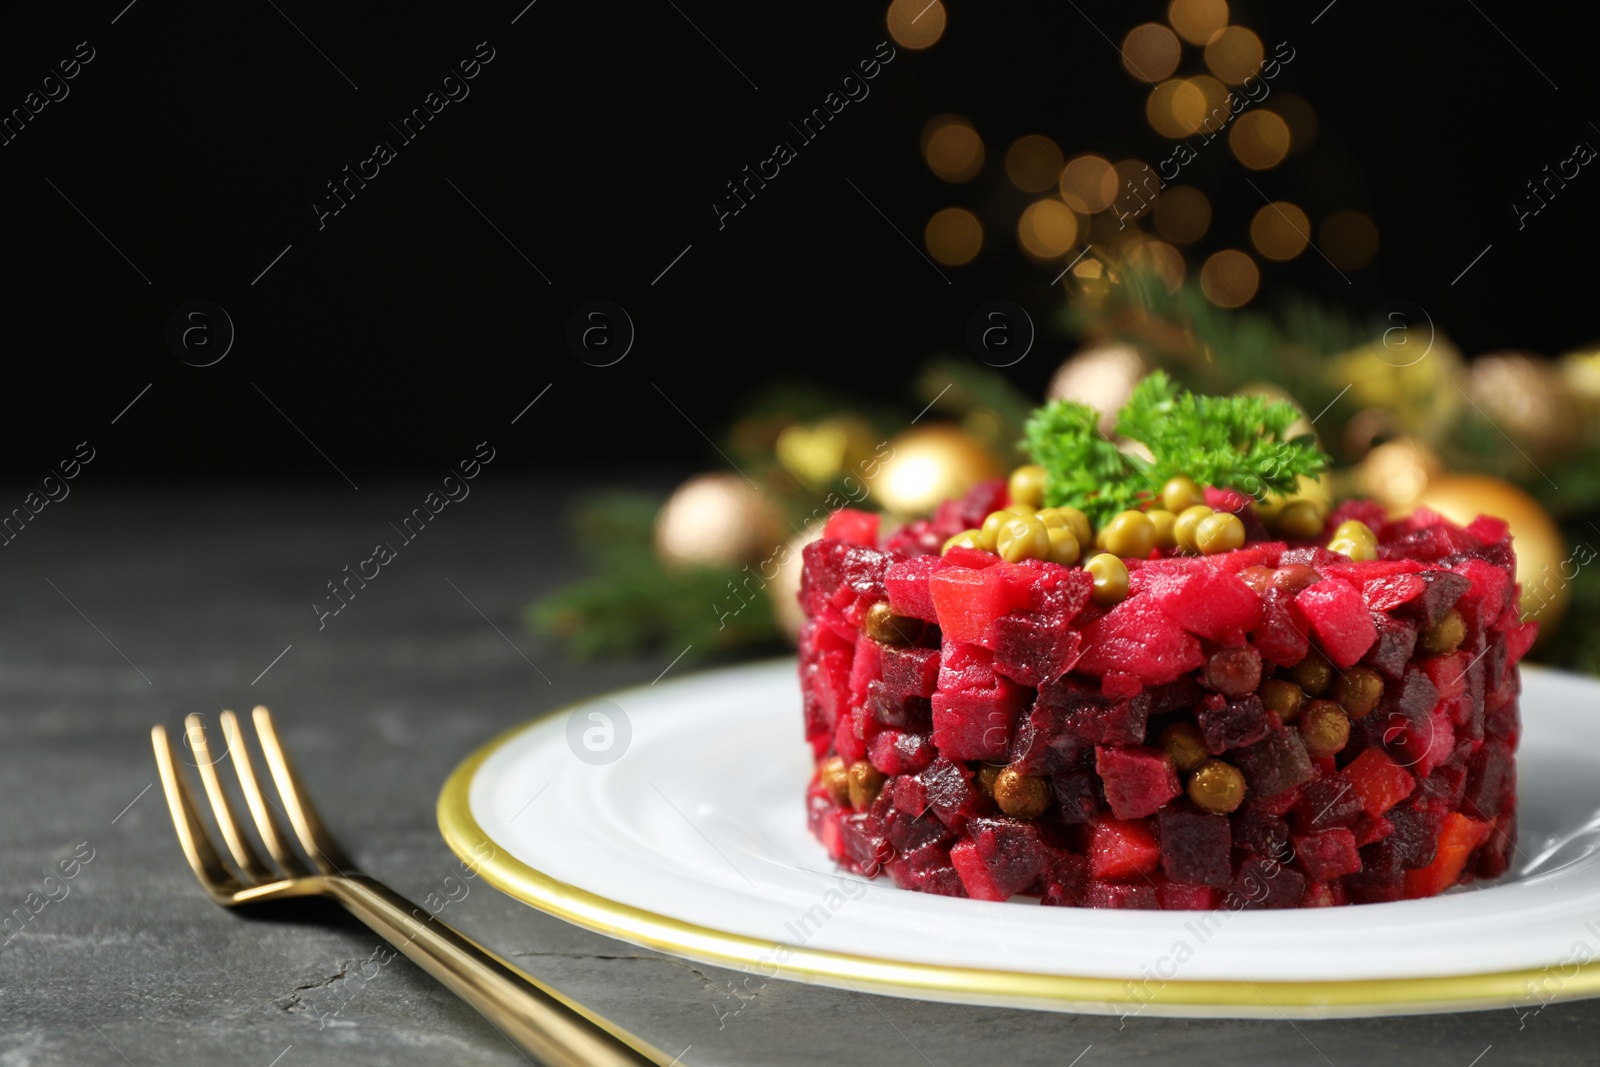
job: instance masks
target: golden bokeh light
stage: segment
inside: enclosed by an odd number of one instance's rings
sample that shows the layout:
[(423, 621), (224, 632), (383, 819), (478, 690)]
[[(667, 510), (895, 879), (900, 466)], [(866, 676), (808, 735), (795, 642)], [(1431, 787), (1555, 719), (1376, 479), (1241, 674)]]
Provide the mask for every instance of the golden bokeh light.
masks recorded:
[(1062, 173), (1063, 154), (1054, 141), (1042, 135), (1030, 134), (1019, 138), (1010, 146), (1005, 158), (1005, 170), (1013, 185), (1026, 192), (1037, 193), (1045, 191), (1055, 186)]
[(1300, 255), (1308, 245), (1312, 224), (1305, 212), (1293, 203), (1278, 201), (1262, 207), (1255, 215), (1250, 225), (1251, 243), (1264, 258), (1276, 261), (1288, 261)]
[(1229, 14), (1227, 0), (1171, 0), (1168, 10), (1168, 20), (1179, 35), (1191, 44), (1204, 46), (1215, 35), (1227, 26)]
[(1213, 134), (1223, 128), (1232, 117), (1228, 104), (1230, 93), (1220, 81), (1207, 75), (1198, 75), (1184, 80), (1183, 87), (1178, 90), (1173, 99), (1173, 117), (1186, 131), (1186, 136), (1200, 133)]
[(1125, 159), (1116, 163), (1114, 168), (1117, 176), (1117, 192), (1113, 202), (1114, 213), (1125, 211), (1131, 215), (1141, 217), (1152, 208), (1161, 193), (1161, 183), (1154, 170), (1140, 159)]
[(1191, 244), (1204, 236), (1211, 223), (1212, 211), (1208, 198), (1197, 189), (1186, 185), (1165, 190), (1155, 209), (1154, 220), (1155, 228), (1166, 240), (1178, 245)]
[(1061, 256), (1074, 247), (1079, 227), (1078, 219), (1067, 205), (1056, 199), (1045, 199), (1034, 202), (1023, 213), (1018, 224), (1018, 239), (1026, 253), (1041, 259), (1049, 259)]
[(1264, 55), (1264, 48), (1260, 39), (1254, 32), (1241, 26), (1228, 26), (1213, 36), (1205, 45), (1204, 55), (1207, 66), (1222, 81), (1231, 85), (1239, 85), (1260, 69)]
[(1341, 270), (1355, 270), (1366, 266), (1375, 258), (1379, 245), (1379, 234), (1375, 223), (1366, 215), (1358, 211), (1348, 210), (1335, 213), (1322, 222), (1319, 232), (1320, 246), (1324, 254)]
[(1118, 194), (1118, 174), (1110, 162), (1098, 155), (1086, 154), (1071, 159), (1060, 173), (1060, 190), (1062, 199), (1074, 210), (1084, 214), (1094, 214), (1109, 207)]
[(1253, 259), (1242, 251), (1227, 249), (1215, 253), (1206, 260), (1200, 271), (1200, 283), (1203, 294), (1213, 303), (1224, 308), (1237, 308), (1247, 303), (1256, 295), (1260, 280), (1259, 271)]
[(940, 263), (949, 266), (962, 266), (976, 257), (982, 246), (983, 234), (981, 223), (973, 213), (962, 207), (949, 207), (936, 212), (929, 220), (924, 231), (924, 243), (930, 255)]
[(920, 50), (928, 48), (938, 41), (944, 32), (946, 23), (946, 12), (941, 0), (891, 0), (886, 16), (887, 29), (896, 43), (910, 50)]
[(1153, 88), (1146, 102), (1146, 117), (1152, 128), (1163, 137), (1176, 140), (1189, 136), (1193, 129), (1178, 117), (1180, 108), (1179, 97), (1184, 94), (1193, 94), (1199, 101), (1184, 104), (1184, 109), (1203, 110), (1203, 97), (1183, 79), (1173, 79), (1162, 82)]
[(961, 116), (948, 114), (931, 119), (924, 129), (922, 139), (922, 149), (925, 160), (935, 175), (947, 182), (957, 183), (969, 181), (980, 172), (985, 158), (985, 149), (981, 138), (970, 122)]
[(1155, 83), (1170, 76), (1176, 69), (1181, 58), (1181, 43), (1167, 26), (1157, 23), (1145, 23), (1132, 28), (1125, 37), (1120, 48), (1124, 68), (1135, 77), (1147, 82)]
[(1284, 93), (1273, 95), (1273, 109), (1282, 117), (1289, 127), (1291, 138), (1290, 156), (1300, 156), (1315, 144), (1319, 130), (1319, 121), (1313, 108), (1305, 98), (1296, 94)]
[(1127, 255), (1127, 262), (1152, 270), (1162, 281), (1170, 293), (1176, 293), (1181, 285), (1185, 276), (1186, 268), (1184, 257), (1175, 247), (1163, 241), (1155, 240), (1146, 240), (1137, 244)]
[(1236, 158), (1246, 167), (1253, 170), (1264, 170), (1272, 168), (1282, 161), (1288, 153), (1291, 142), (1289, 127), (1281, 117), (1271, 110), (1257, 108), (1243, 113), (1235, 120), (1229, 136), (1229, 145)]

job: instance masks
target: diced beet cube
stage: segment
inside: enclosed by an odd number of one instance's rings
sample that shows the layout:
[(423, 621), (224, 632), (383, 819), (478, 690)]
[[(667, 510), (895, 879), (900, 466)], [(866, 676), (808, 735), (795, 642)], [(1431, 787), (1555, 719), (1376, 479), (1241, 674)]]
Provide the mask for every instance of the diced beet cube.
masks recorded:
[(1195, 718), (1207, 748), (1214, 755), (1260, 742), (1272, 731), (1273, 722), (1258, 696), (1252, 694), (1241, 699), (1229, 701), (1220, 694), (1211, 694), (1195, 712)]
[(1393, 840), (1403, 868), (1416, 869), (1428, 866), (1434, 859), (1440, 831), (1442, 827), (1443, 813), (1420, 808), (1411, 803), (1391, 810), (1387, 817), (1394, 827)]
[(905, 814), (915, 816), (924, 814), (930, 810), (926, 786), (918, 775), (902, 775), (891, 779), (886, 785), (896, 810)]
[(962, 767), (941, 756), (919, 775), (931, 811), (952, 831), (961, 832), (970, 818), (976, 816), (982, 809), (983, 798), (970, 783), (968, 772)]
[[(1354, 789), (1348, 779), (1338, 774), (1308, 783), (1301, 790), (1300, 803), (1293, 814), (1297, 829), (1308, 834), (1332, 828), (1350, 826), (1365, 809), (1361, 797)], [(1313, 879), (1326, 881), (1313, 873)]]
[(1226, 816), (1199, 812), (1174, 810), (1162, 812), (1157, 821), (1164, 873), (1171, 881), (1224, 888), (1229, 885), (1232, 875), (1231, 851), (1232, 841), (1229, 821)]
[(1198, 641), (1146, 598), (1130, 596), (1086, 627), (1083, 633), (1084, 651), (1078, 662), (1078, 670), (1096, 677), (1113, 670), (1133, 674), (1147, 685), (1164, 684), (1200, 666), (1204, 658)]
[(1477, 559), (1470, 559), (1455, 565), (1454, 572), (1466, 577), (1471, 584), (1455, 605), (1467, 622), (1470, 634), (1480, 634), (1494, 625), (1505, 611), (1512, 592), (1513, 578), (1505, 569)]
[(1422, 631), (1431, 628), (1447, 613), (1470, 587), (1471, 581), (1464, 576), (1446, 571), (1423, 571), (1420, 576), (1426, 585), (1420, 597), (1409, 602), (1407, 606)]
[(928, 586), (939, 625), (946, 641), (981, 643), (991, 623), (1005, 614), (1029, 606), (1027, 587), (1019, 588), (1007, 577), (1004, 564), (979, 570), (956, 566), (945, 566), (929, 577)]
[(940, 505), (935, 514), (935, 522), (946, 539), (964, 530), (979, 527), (987, 515), (1004, 507), (1007, 499), (1006, 482), (1002, 479), (990, 479), (977, 484), (961, 498), (946, 501)]
[(1384, 816), (1375, 817), (1363, 811), (1350, 826), (1358, 848), (1388, 838), (1394, 831), (1394, 824)]
[(1084, 901), (1089, 907), (1138, 910), (1157, 910), (1160, 906), (1156, 885), (1147, 882), (1135, 883), (1124, 883), (1106, 882), (1092, 879), (1088, 882)]
[(873, 547), (877, 545), (880, 520), (880, 515), (847, 508), (832, 512), (824, 527), (822, 537), (835, 539), (854, 545)]
[(1019, 721), (1013, 735), (1007, 758), (1007, 763), (1021, 773), (1032, 775), (1048, 775), (1068, 765), (1075, 759), (1080, 746), (1077, 738), (1066, 730), (1065, 714), (1061, 709), (1037, 699), (1033, 706)]
[(821, 539), (806, 545), (802, 550), (803, 566), (799, 594), (800, 602), (806, 616), (816, 618), (828, 604), (840, 585), (840, 569), (844, 552), (849, 546), (840, 541)]
[(1333, 578), (1316, 583), (1300, 591), (1294, 599), (1294, 608), (1305, 620), (1334, 664), (1340, 668), (1354, 665), (1376, 640), (1376, 630), (1364, 601), (1355, 587), (1343, 579)]
[(1085, 857), (1057, 850), (1050, 864), (1040, 879), (1041, 891), (1041, 904), (1052, 906), (1080, 906), (1083, 902), (1088, 876), (1088, 864)]
[(1095, 780), (1091, 772), (1082, 769), (1066, 771), (1052, 776), (1051, 783), (1059, 814), (1064, 824), (1075, 824), (1089, 822), (1097, 816), (1100, 806), (1095, 787)]
[(868, 683), (866, 705), (868, 713), (873, 720), (883, 726), (896, 729), (927, 730), (931, 725), (931, 699), (926, 697), (908, 696), (896, 698), (882, 681), (874, 680)]
[(1324, 532), (1330, 535), (1332, 531), (1344, 522), (1353, 520), (1362, 522), (1377, 534), (1382, 534), (1387, 524), (1387, 516), (1382, 507), (1370, 500), (1359, 498), (1352, 498), (1340, 502), (1328, 515), (1325, 524)]
[(1497, 878), (1509, 869), (1512, 855), (1516, 850), (1516, 821), (1514, 812), (1502, 812), (1476, 856), (1473, 873), (1482, 878)]
[(1360, 796), (1366, 811), (1374, 817), (1382, 815), (1408, 796), (1416, 787), (1416, 778), (1380, 748), (1369, 748), (1343, 769), (1342, 773)]
[(894, 851), (887, 838), (885, 825), (881, 815), (871, 810), (847, 813), (840, 816), (840, 835), (845, 858), (856, 871), (870, 877), (876, 875), (884, 863), (893, 857)]
[(1359, 849), (1362, 865), (1361, 870), (1345, 876), (1343, 881), (1352, 903), (1375, 903), (1393, 901), (1402, 898), (1405, 874), (1397, 849), (1391, 837)]
[(1101, 746), (1096, 748), (1096, 771), (1102, 781), (1107, 802), (1116, 818), (1123, 820), (1136, 819), (1153, 814), (1181, 791), (1172, 757), (1159, 750), (1145, 746)]
[(872, 738), (867, 744), (867, 757), (872, 766), (887, 776), (915, 774), (930, 765), (937, 754), (929, 735), (921, 732), (909, 732), (893, 729), (886, 729)]
[(1213, 910), (1219, 906), (1221, 895), (1217, 889), (1208, 885), (1191, 885), (1174, 882), (1164, 882), (1157, 885), (1157, 892), (1160, 908), (1164, 910)]
[(1388, 613), (1420, 596), (1426, 587), (1423, 580), (1417, 573), (1397, 573), (1369, 579), (1361, 585), (1362, 596), (1373, 612)]
[(1037, 825), (1033, 822), (1002, 817), (974, 819), (968, 826), (969, 837), (977, 846), (978, 855), (988, 870), (990, 884), (1007, 898), (1025, 890), (1043, 873), (1049, 859)]
[(1430, 657), (1422, 662), (1423, 669), (1438, 691), (1441, 700), (1450, 700), (1465, 694), (1467, 686), (1466, 673), (1469, 657), (1462, 651), (1454, 654)]
[(1156, 715), (1178, 710), (1187, 710), (1195, 707), (1207, 696), (1192, 676), (1185, 675), (1169, 683), (1149, 688), (1149, 714)]
[(1225, 511), (1242, 517), (1250, 508), (1251, 498), (1241, 491), (1230, 487), (1207, 486), (1203, 489), (1207, 505), (1217, 511)]
[(1254, 807), (1245, 807), (1233, 816), (1233, 840), (1239, 846), (1259, 856), (1267, 858), (1280, 858), (1284, 856), (1289, 840), (1288, 822), (1278, 816)]
[(868, 682), (879, 678), (881, 674), (881, 651), (885, 647), (862, 632), (857, 639), (848, 686), (849, 705), (853, 708), (861, 707), (866, 702)]
[(1253, 745), (1235, 751), (1234, 760), (1244, 775), (1250, 791), (1259, 798), (1269, 798), (1310, 780), (1314, 771), (1300, 736), (1296, 730), (1280, 727), (1263, 740)]
[(916, 851), (927, 845), (947, 841), (950, 835), (941, 821), (931, 814), (906, 813), (891, 803), (884, 812), (883, 819), (885, 837), (897, 854), (906, 855)]
[(939, 566), (939, 556), (920, 556), (892, 563), (885, 572), (886, 595), (892, 611), (899, 615), (918, 618), (931, 623), (937, 623), (937, 616), (929, 590), (929, 580)]
[(1426, 778), (1436, 766), (1448, 759), (1455, 746), (1454, 727), (1447, 707), (1439, 704), (1424, 720), (1419, 728), (1411, 720), (1396, 713), (1391, 714), (1392, 725), (1384, 732), (1384, 742), (1390, 752), (1417, 777)]
[(1067, 624), (1088, 604), (1092, 591), (1093, 579), (1089, 573), (1080, 567), (1067, 567), (1043, 560), (1029, 559), (1022, 564), (1032, 573), (1029, 583), (1030, 610), (1039, 617), (1060, 624)]
[(994, 620), (986, 634), (986, 644), (995, 651), (995, 669), (1022, 684), (1034, 687), (1062, 676), (1077, 663), (1082, 645), (1082, 636), (1063, 622), (1055, 622), (1030, 613), (1015, 612)]
[(1082, 741), (1093, 744), (1110, 743), (1138, 744), (1145, 738), (1151, 697), (1147, 691), (1133, 698), (1112, 700), (1076, 682), (1069, 676), (1039, 687), (1038, 702), (1061, 710), (1066, 731)]
[(963, 840), (952, 847), (950, 851), (951, 862), (960, 879), (967, 896), (977, 900), (1005, 901), (1008, 897), (995, 882), (992, 875), (978, 854), (977, 846), (972, 840)]
[(1352, 831), (1339, 826), (1311, 834), (1296, 836), (1293, 840), (1295, 855), (1308, 876), (1315, 882), (1329, 882), (1341, 876), (1361, 870), (1361, 860)]
[(1294, 907), (1298, 906), (1306, 886), (1305, 876), (1276, 860), (1250, 857), (1243, 861), (1228, 890), (1228, 903), (1230, 907), (1245, 910)]
[(1101, 678), (1101, 692), (1103, 696), (1114, 699), (1131, 698), (1139, 695), (1145, 687), (1136, 676), (1122, 672), (1109, 671)]
[(1091, 823), (1088, 853), (1090, 874), (1094, 879), (1139, 880), (1155, 872), (1161, 857), (1159, 844), (1145, 821), (1121, 821), (1110, 819), (1100, 819)]
[(1384, 674), (1388, 679), (1395, 680), (1401, 679), (1415, 649), (1418, 633), (1414, 624), (1402, 618), (1373, 612), (1372, 617), (1377, 633), (1376, 641), (1365, 657), (1363, 662)]
[(982, 549), (957, 546), (941, 553), (937, 570), (942, 570), (953, 567), (982, 570), (997, 566), (1001, 561), (997, 554)]
[(1419, 719), (1432, 711), (1438, 704), (1440, 693), (1426, 672), (1416, 667), (1406, 671), (1398, 688), (1386, 688), (1382, 710), (1397, 711), (1408, 718)]
[(1263, 608), (1263, 622), (1253, 635), (1254, 646), (1264, 659), (1279, 666), (1287, 667), (1297, 665), (1309, 652), (1309, 642), (1306, 634), (1292, 613), (1293, 595), (1279, 589), (1269, 589)]
[(1465, 792), (1460, 803), (1460, 810), (1471, 818), (1491, 823), (1500, 813), (1501, 789), (1505, 776), (1512, 766), (1513, 757), (1508, 747), (1502, 742), (1491, 740), (1482, 745), (1469, 763)]
[(1274, 568), (1278, 565), (1281, 555), (1288, 547), (1287, 543), (1282, 541), (1262, 541), (1248, 544), (1237, 550), (1209, 557), (1204, 561), (1222, 571), (1236, 575), (1251, 567), (1260, 566)]
[(942, 653), (938, 690), (931, 699), (934, 741), (942, 754), (952, 759), (973, 760), (997, 760), (1005, 755), (1014, 725), (1029, 691), (992, 670), (992, 654), (977, 646), (964, 644), (947, 638)]
[(940, 665), (940, 651), (934, 648), (885, 646), (880, 653), (881, 683), (894, 698), (916, 697), (931, 697), (936, 690)]
[(871, 548), (847, 545), (839, 559), (839, 584), (829, 599), (829, 603), (840, 610), (848, 621), (859, 624), (866, 610), (873, 604), (886, 598), (885, 575), (891, 562), (888, 555)]
[(882, 542), (882, 549), (897, 562), (920, 556), (937, 556), (945, 538), (941, 538), (929, 520), (923, 519), (910, 522), (901, 527)]
[(1262, 623), (1262, 600), (1238, 577), (1212, 566), (1205, 560), (1163, 560), (1163, 564), (1179, 564), (1175, 567), (1143, 567), (1130, 577), (1130, 588), (1152, 601), (1188, 632), (1212, 641), (1235, 643)]

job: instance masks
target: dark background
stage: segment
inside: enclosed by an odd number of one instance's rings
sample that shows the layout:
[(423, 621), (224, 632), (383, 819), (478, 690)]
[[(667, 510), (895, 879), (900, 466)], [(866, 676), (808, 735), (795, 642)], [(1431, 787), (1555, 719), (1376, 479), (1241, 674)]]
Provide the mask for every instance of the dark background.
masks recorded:
[[(900, 51), (871, 87), (720, 233), (710, 203), (884, 39), (884, 4), (756, 5), (664, 0), (601, 4), (538, 0), (512, 25), (526, 0), (404, 8), (256, 0), (237, 5), (109, 0), (50, 14), (10, 11), (0, 45), (0, 110), (18, 106), (47, 70), (87, 40), (97, 56), (0, 156), (8, 279), (6, 413), (0, 424), (0, 473), (32, 479), (89, 439), (97, 478), (307, 476), (336, 484), (403, 470), (444, 469), (488, 438), (511, 465), (553, 467), (646, 460), (693, 464), (717, 459), (696, 426), (715, 438), (753, 388), (776, 376), (807, 376), (915, 407), (908, 379), (929, 351), (961, 351), (965, 317), (984, 299), (1008, 297), (1045, 324), (1061, 301), (1050, 275), (1018, 254), (1011, 228), (1026, 197), (1007, 186), (1000, 160), (1013, 137), (1039, 131), (1074, 151), (1159, 158), (1166, 149), (1142, 121), (1145, 87), (1124, 74), (1112, 40), (1166, 10), (1158, 3), (987, 4), (950, 0), (946, 35), (929, 52)], [(1343, 206), (1370, 212), (1383, 234), (1379, 259), (1344, 282), (1313, 254), (1271, 273), (1263, 303), (1295, 286), (1365, 314), (1390, 299), (1418, 303), (1470, 354), (1509, 346), (1552, 354), (1594, 339), (1587, 285), (1597, 223), (1587, 170), (1519, 233), (1511, 204), (1525, 182), (1600, 135), (1589, 123), (1592, 32), (1546, 5), (1320, 1), (1234, 5), (1238, 20), (1297, 51), (1273, 87), (1305, 96), (1322, 123), (1315, 150), (1255, 179), (1269, 195), (1292, 192), (1316, 218)], [(969, 116), (988, 144), (986, 171), (967, 187), (940, 183), (918, 156), (922, 124), (945, 110)], [(633, 351), (612, 368), (583, 365), (563, 341), (571, 310), (594, 297), (625, 306), (639, 331)], [(226, 307), (238, 336), (224, 361), (202, 369), (180, 363), (164, 340), (172, 310), (197, 297)], [(941, 276), (914, 249), (929, 213), (951, 203), (978, 210), (988, 234), (979, 260)], [(483, 40), (495, 60), (408, 146), (388, 130)], [(399, 156), (320, 232), (311, 202), (384, 139)], [(1214, 232), (1239, 234), (1260, 200), (1237, 168), (1215, 196)], [(1036, 396), (1071, 343), (1049, 334), (1008, 374)], [(1489, 243), (1494, 247), (1457, 285), (1450, 282)], [(551, 390), (513, 427), (510, 420), (549, 384)]]

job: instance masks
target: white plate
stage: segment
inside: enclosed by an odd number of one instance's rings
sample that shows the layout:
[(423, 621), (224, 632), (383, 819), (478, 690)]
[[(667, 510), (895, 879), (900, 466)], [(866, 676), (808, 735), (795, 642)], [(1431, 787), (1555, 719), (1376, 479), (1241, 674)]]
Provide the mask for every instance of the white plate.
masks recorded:
[(1519, 762), (1521, 838), (1516, 868), (1498, 881), (1425, 900), (1307, 910), (1196, 913), (1054, 908), (923, 895), (838, 872), (804, 825), (803, 795), (810, 772), (794, 663), (786, 661), (694, 675), (551, 713), (490, 743), (455, 772), (439, 800), (440, 827), (456, 852), (481, 862), (488, 880), (525, 902), (611, 936), (768, 978), (778, 976), (910, 996), (1095, 1012), (1243, 1016), (1367, 1014), (1507, 1007), (1533, 1011), (1551, 1000), (1600, 995), (1600, 913), (1600, 681), (1533, 669), (1525, 670)]

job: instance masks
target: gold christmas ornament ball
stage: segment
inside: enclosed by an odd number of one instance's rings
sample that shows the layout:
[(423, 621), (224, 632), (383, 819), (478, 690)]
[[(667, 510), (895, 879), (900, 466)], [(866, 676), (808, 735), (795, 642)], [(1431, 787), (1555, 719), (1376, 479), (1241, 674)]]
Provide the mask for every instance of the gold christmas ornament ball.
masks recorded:
[(981, 481), (1000, 477), (1005, 473), (996, 457), (980, 443), (961, 429), (945, 424), (933, 424), (908, 430), (889, 441), (891, 452), (869, 484), (871, 500), (882, 509), (901, 515), (918, 515), (928, 513), (945, 499), (961, 495)]
[(1384, 443), (1371, 449), (1358, 467), (1358, 480), (1362, 492), (1393, 512), (1409, 510), (1427, 488), (1431, 480), (1443, 472), (1443, 465), (1436, 453), (1426, 445), (1412, 438), (1401, 437)]
[(858, 416), (843, 416), (812, 425), (791, 424), (782, 430), (775, 441), (774, 449), (781, 464), (803, 484), (814, 490), (821, 491), (873, 453), (873, 428)]
[(1522, 607), (1525, 617), (1537, 619), (1543, 631), (1553, 631), (1566, 607), (1577, 560), (1570, 558), (1564, 539), (1552, 518), (1538, 502), (1514, 485), (1489, 476), (1466, 474), (1445, 474), (1434, 477), (1410, 507), (1424, 506), (1460, 524), (1468, 523), (1480, 514), (1501, 518), (1509, 524), (1517, 559), (1516, 576), (1522, 587)]
[(1047, 390), (1047, 399), (1070, 399), (1090, 406), (1101, 412), (1100, 429), (1108, 435), (1114, 430), (1117, 412), (1127, 401), (1137, 383), (1148, 370), (1140, 353), (1128, 344), (1109, 342), (1085, 348), (1064, 362), (1054, 375)]
[(1578, 410), (1557, 369), (1548, 363), (1517, 352), (1498, 352), (1477, 358), (1471, 363), (1467, 390), (1475, 406), (1501, 430), (1538, 455), (1550, 455), (1563, 451), (1575, 441)]
[(776, 558), (777, 570), (769, 585), (775, 619), (780, 629), (791, 642), (796, 642), (805, 617), (798, 600), (798, 594), (803, 566), (803, 548), (822, 536), (823, 524), (818, 521), (786, 542)]
[(1407, 427), (1422, 439), (1436, 440), (1453, 425), (1461, 410), (1468, 406), (1464, 396), (1462, 355), (1442, 334), (1433, 332), (1431, 327), (1413, 329), (1403, 338), (1398, 334), (1336, 356), (1329, 366), (1328, 382), (1349, 384), (1349, 402), (1359, 407), (1393, 412), (1398, 425)]
[(756, 487), (735, 472), (715, 472), (694, 476), (676, 489), (657, 515), (653, 539), (658, 556), (668, 565), (727, 567), (765, 559), (783, 541), (784, 527), (777, 509)]

